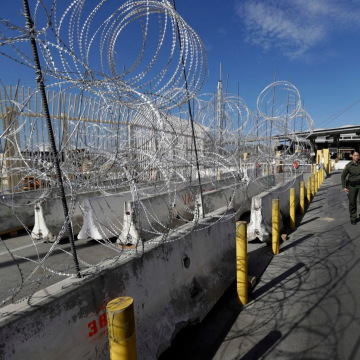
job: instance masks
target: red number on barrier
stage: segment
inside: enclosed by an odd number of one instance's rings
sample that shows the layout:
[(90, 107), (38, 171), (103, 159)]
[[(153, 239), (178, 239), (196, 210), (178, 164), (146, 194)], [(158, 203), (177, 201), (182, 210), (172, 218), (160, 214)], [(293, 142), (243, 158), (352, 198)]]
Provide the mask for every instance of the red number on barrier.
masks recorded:
[(88, 335), (90, 337), (94, 336), (98, 331), (97, 327), (96, 320), (94, 320), (89, 323), (88, 324), (88, 328), (91, 330)]
[(105, 327), (106, 325), (107, 327), (107, 321), (106, 312), (105, 312), (99, 316), (99, 321), (100, 327), (101, 329)]

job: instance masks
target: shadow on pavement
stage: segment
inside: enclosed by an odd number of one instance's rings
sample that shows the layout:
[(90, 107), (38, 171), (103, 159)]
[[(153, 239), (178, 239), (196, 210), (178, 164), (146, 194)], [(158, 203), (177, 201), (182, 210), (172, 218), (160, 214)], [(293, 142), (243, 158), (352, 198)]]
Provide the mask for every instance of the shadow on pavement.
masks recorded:
[(257, 360), (261, 358), (267, 351), (281, 339), (282, 335), (280, 331), (274, 330), (267, 335), (258, 343), (247, 353), (239, 360)]

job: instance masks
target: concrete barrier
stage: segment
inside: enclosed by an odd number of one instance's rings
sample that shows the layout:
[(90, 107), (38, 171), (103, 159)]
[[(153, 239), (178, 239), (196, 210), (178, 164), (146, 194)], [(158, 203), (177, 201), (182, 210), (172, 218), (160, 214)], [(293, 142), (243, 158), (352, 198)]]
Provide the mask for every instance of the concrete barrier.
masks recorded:
[(247, 232), (248, 240), (253, 240), (257, 238), (261, 241), (266, 242), (271, 241), (270, 235), (272, 231), (272, 200), (279, 198), (280, 202), (280, 222), (279, 220), (280, 232), (283, 228), (283, 218), (287, 218), (290, 213), (290, 188), (295, 187), (295, 196), (296, 208), (298, 208), (300, 203), (300, 184), (304, 177), (302, 174), (284, 183), (281, 183), (272, 188), (268, 191), (263, 192), (257, 195), (252, 198), (250, 223), (249, 223)]
[[(123, 260), (111, 263), (111, 267), (96, 274), (88, 270), (82, 279), (69, 278), (34, 294), (30, 300), (31, 305), (24, 301), (9, 305), (0, 309), (0, 359), (26, 359), (28, 360), (49, 359), (55, 360), (72, 359), (109, 359), (109, 352), (105, 306), (110, 300), (122, 296), (131, 296), (134, 300), (138, 359), (154, 360), (169, 346), (172, 338), (180, 329), (190, 323), (201, 321), (236, 277), (235, 247), (235, 226), (234, 217), (207, 227), (211, 217), (200, 221), (196, 231), (188, 232), (193, 224), (184, 225), (165, 243), (159, 238), (144, 244), (144, 248), (137, 250), (131, 250)], [(211, 215), (218, 216), (224, 209)]]
[[(7, 195), (3, 195), (0, 204), (0, 217), (2, 221), (0, 230), (2, 233), (22, 228), (22, 223), (29, 227), (35, 225), (38, 230), (37, 235), (34, 232), (34, 239), (41, 239), (39, 232), (46, 233), (46, 230), (43, 225), (45, 223), (52, 237), (59, 232), (64, 222), (63, 210), (60, 198), (58, 196), (58, 190), (55, 186), (54, 188), (48, 189), (49, 193), (44, 199), (44, 193), (45, 189), (40, 189)], [(77, 193), (77, 199), (78, 203), (76, 206), (73, 222), (74, 232), (76, 234), (80, 231), (82, 224), (82, 211), (78, 204), (86, 198), (91, 197), (98, 196), (102, 193), (96, 190), (82, 189), (82, 191)], [(41, 210), (41, 214), (34, 207), (34, 200), (43, 198), (36, 205), (40, 204)], [(66, 199), (69, 205), (71, 197), (67, 191)], [(111, 185), (111, 181), (104, 181), (103, 186)], [(13, 210), (11, 206), (12, 203), (16, 205)], [(17, 216), (13, 215), (15, 210)], [(42, 216), (41, 220), (37, 217)], [(35, 224), (37, 218), (38, 224)], [(121, 191), (120, 187), (117, 191)], [(63, 235), (68, 236), (67, 233)]]
[[(122, 233), (120, 234), (117, 242), (125, 245), (136, 244), (139, 240), (146, 241), (161, 234), (167, 236), (169, 232), (181, 225), (186, 221), (192, 220), (193, 214), (186, 213), (186, 206), (193, 210), (196, 205), (199, 210), (195, 219), (202, 218), (202, 209), (200, 196), (197, 200), (194, 199), (197, 188), (194, 186), (192, 194), (188, 189), (177, 191), (175, 199), (172, 194), (166, 193), (158, 194), (141, 199), (141, 201), (125, 201), (124, 206), (124, 224)], [(243, 212), (250, 211), (251, 197), (261, 192), (263, 188), (273, 185), (275, 180), (274, 176), (267, 176), (257, 179), (257, 183), (242, 183), (235, 185), (230, 185), (224, 186), (226, 182), (219, 182), (215, 184), (203, 184), (203, 199), (205, 216), (210, 213), (220, 208), (225, 207), (234, 209), (237, 213), (235, 218), (238, 219)], [(211, 187), (220, 187), (212, 191)]]
[(83, 225), (77, 237), (79, 239), (86, 239), (90, 238), (98, 240), (119, 236), (123, 228), (124, 214), (124, 202), (132, 199), (132, 193), (130, 191), (110, 196), (102, 196), (85, 199), (82, 203), (82, 207), (84, 211), (83, 218)]
[[(269, 188), (275, 185), (275, 179), (274, 175), (267, 175), (257, 179), (256, 182), (245, 183), (241, 183), (235, 186), (233, 185), (225, 187), (204, 193), (202, 198), (203, 202), (203, 206), (199, 206), (200, 210), (204, 209), (206, 215), (220, 208), (224, 207), (233, 208), (236, 213), (235, 220), (237, 221), (243, 213), (251, 210), (251, 201), (252, 197), (261, 193), (264, 189)], [(201, 211), (199, 216), (202, 216)]]
[(350, 161), (351, 160), (339, 160), (338, 162), (334, 162), (334, 169), (337, 170), (343, 170), (345, 167)]
[[(193, 219), (193, 214), (186, 210), (194, 211), (195, 205), (196, 186), (192, 190), (188, 189), (179, 190), (175, 193), (171, 192), (162, 193), (140, 199), (140, 201), (124, 201), (124, 217), (123, 230), (119, 236), (117, 242), (125, 245), (134, 244), (141, 240), (146, 241), (160, 235), (167, 236), (171, 229), (176, 228)], [(203, 187), (204, 194), (206, 189), (213, 186), (209, 184)]]
[[(126, 234), (122, 242), (133, 243), (139, 238), (147, 240), (164, 232), (168, 226), (173, 228), (193, 219), (194, 201), (198, 186), (184, 187), (184, 183), (176, 184), (175, 182), (174, 187), (180, 187), (176, 190), (168, 191), (146, 197), (142, 197), (137, 201), (133, 201), (133, 197), (130, 191), (110, 196), (99, 196), (85, 199), (82, 203), (83, 214), (82, 227), (78, 235), (78, 239), (86, 239), (90, 238), (99, 240), (121, 235), (124, 228)], [(232, 179), (226, 178), (220, 181), (212, 182), (207, 179), (203, 184), (202, 188), (204, 192), (211, 190), (220, 186), (226, 186)], [(158, 190), (155, 187), (141, 190), (149, 194)], [(139, 228), (143, 229), (143, 236), (141, 237), (133, 224), (137, 224)], [(132, 224), (130, 220), (135, 218), (136, 217)], [(129, 238), (134, 239), (126, 241)]]

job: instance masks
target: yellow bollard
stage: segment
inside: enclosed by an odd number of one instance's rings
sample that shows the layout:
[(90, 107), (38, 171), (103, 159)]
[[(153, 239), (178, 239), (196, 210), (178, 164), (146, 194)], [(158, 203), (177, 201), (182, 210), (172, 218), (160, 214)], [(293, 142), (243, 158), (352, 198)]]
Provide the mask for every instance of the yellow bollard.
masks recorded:
[(311, 197), (314, 198), (315, 194), (315, 174), (312, 174), (311, 178), (312, 182), (311, 189)]
[(236, 244), (237, 278), (237, 284), (238, 304), (245, 306), (248, 302), (248, 280), (247, 251), (247, 223), (244, 221), (240, 221), (236, 223)]
[(306, 183), (302, 182), (300, 184), (300, 208), (301, 214), (304, 214), (305, 212), (305, 184)]
[(120, 297), (109, 302), (106, 307), (108, 326), (108, 333), (110, 349), (110, 360), (136, 360), (137, 358), (135, 327), (135, 321), (133, 299), (130, 297)]
[(279, 199), (273, 199), (272, 202), (272, 246), (273, 252), (275, 255), (279, 254), (279, 245), (280, 237), (279, 230), (280, 232), (279, 226), (280, 208)]
[(267, 176), (269, 174), (268, 165), (267, 163), (266, 165), (266, 171), (265, 172)]
[(293, 229), (295, 228), (295, 188), (290, 188), (290, 228)]
[(219, 172), (218, 175), (218, 180), (221, 180), (221, 172)]
[(315, 193), (317, 193), (318, 189), (318, 173), (316, 170), (315, 175)]
[(310, 204), (311, 200), (311, 180), (310, 176), (307, 180), (307, 203)]
[(323, 171), (322, 167), (320, 170), (320, 174), (319, 187), (321, 187), (323, 180), (323, 173), (322, 169)]

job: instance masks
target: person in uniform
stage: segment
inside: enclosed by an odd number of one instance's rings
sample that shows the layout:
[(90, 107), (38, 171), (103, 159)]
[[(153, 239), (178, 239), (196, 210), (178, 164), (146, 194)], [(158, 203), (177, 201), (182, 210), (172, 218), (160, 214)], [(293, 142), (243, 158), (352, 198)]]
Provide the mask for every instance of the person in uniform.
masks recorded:
[[(356, 225), (357, 209), (357, 199), (360, 188), (360, 171), (359, 152), (354, 151), (352, 155), (352, 161), (348, 163), (345, 167), (341, 176), (342, 186), (343, 189), (348, 196), (349, 202), (349, 208), (351, 223), (352, 225)], [(348, 181), (346, 179), (348, 175)]]

